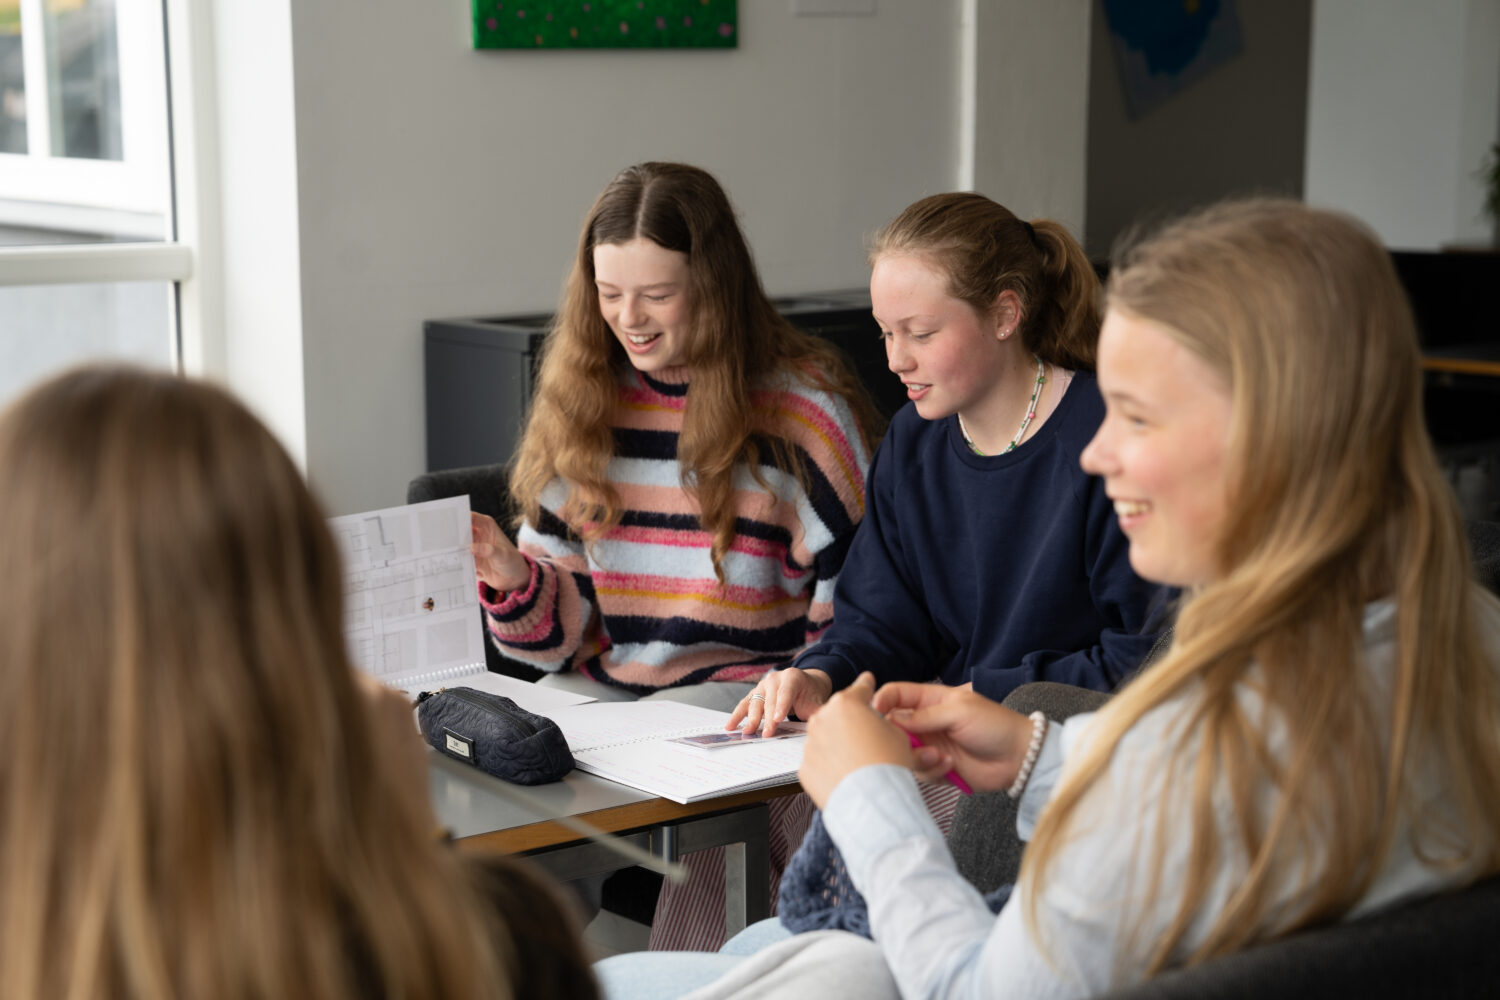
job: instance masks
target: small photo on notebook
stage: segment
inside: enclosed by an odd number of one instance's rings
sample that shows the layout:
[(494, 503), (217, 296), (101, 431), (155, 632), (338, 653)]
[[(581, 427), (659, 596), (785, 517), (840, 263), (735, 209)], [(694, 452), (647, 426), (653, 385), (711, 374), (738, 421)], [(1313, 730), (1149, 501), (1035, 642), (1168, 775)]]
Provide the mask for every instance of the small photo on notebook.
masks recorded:
[(757, 729), (747, 733), (742, 731), (713, 732), (680, 737), (671, 741), (689, 746), (705, 749), (720, 749), (731, 747), (797, 737), (805, 735), (805, 724), (793, 722), (783, 722), (778, 725), (777, 732), (768, 737), (762, 735), (761, 730)]

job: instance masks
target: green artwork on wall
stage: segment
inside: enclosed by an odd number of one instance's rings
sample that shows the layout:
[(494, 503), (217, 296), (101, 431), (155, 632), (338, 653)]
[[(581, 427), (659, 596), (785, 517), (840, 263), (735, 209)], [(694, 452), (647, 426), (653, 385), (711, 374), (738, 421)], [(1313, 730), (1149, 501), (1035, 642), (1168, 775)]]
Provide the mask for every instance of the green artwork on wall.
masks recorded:
[(509, 0), (471, 0), (473, 13), (473, 46), (477, 49), (644, 48), (732, 48), (737, 46), (737, 0)]

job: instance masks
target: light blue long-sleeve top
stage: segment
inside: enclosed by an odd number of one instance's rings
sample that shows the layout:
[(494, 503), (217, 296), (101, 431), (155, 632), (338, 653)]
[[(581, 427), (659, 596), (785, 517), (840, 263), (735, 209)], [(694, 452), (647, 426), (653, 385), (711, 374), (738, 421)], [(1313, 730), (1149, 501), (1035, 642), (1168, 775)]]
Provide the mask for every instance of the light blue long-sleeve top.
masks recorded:
[[(1050, 963), (1024, 925), (1025, 889), (1020, 886), (997, 918), (989, 912), (978, 892), (957, 873), (944, 841), (927, 812), (909, 770), (890, 765), (872, 765), (851, 773), (833, 791), (824, 811), (825, 822), (870, 910), (872, 932), (904, 998), (1084, 997), (1143, 979), (1148, 948), (1163, 937), (1181, 899), (1190, 844), (1188, 816), (1179, 807), (1158, 827), (1165, 800), (1166, 755), (1176, 743), (1186, 716), (1182, 702), (1169, 702), (1148, 713), (1122, 739), (1103, 780), (1080, 804), (1072, 837), (1057, 857), (1036, 908)], [(1405, 824), (1369, 890), (1347, 916), (1353, 917), (1466, 881), (1470, 872), (1427, 867), (1416, 855)], [(1020, 806), (1019, 833), (1028, 840), (1042, 809), (1088, 739), (1094, 716), (1090, 713), (1050, 727)], [(1383, 704), (1394, 652), (1394, 608), (1386, 601), (1368, 606), (1363, 623), (1374, 707)], [(1221, 866), (1209, 885), (1202, 910), (1184, 937), (1178, 960), (1200, 944), (1247, 870), (1242, 858)], [(1279, 881), (1271, 921), (1301, 900), (1296, 871)], [(1214, 800), (1222, 842), (1235, 843), (1227, 788), (1220, 784)], [(1164, 864), (1155, 903), (1146, 899), (1149, 866), (1162, 830)], [(1444, 808), (1440, 771), (1425, 766), (1423, 786), (1432, 796), (1422, 811)], [(1250, 683), (1239, 693), (1250, 719), (1256, 719), (1262, 701)], [(1269, 739), (1273, 754), (1286, 748), (1273, 719)], [(1500, 652), (1500, 627), (1491, 617), (1485, 634)], [(1188, 735), (1187, 752), (1194, 752), (1200, 738)], [(1316, 870), (1318, 858), (1305, 858), (1306, 869)]]

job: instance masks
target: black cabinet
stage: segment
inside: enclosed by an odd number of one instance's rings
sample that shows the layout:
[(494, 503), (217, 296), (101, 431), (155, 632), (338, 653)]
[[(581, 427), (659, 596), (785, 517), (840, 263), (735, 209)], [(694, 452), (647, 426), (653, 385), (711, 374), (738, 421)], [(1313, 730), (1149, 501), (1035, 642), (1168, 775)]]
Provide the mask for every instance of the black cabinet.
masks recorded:
[[(430, 320), (424, 323), (424, 352), (427, 470), (433, 471), (507, 461), (515, 450), (531, 398), (539, 351), (552, 317), (549, 313), (528, 315)], [(867, 289), (801, 295), (773, 300), (778, 309), (797, 326), (826, 339), (841, 349), (887, 419), (906, 401), (903, 387), (886, 366), (884, 347), (870, 309)]]

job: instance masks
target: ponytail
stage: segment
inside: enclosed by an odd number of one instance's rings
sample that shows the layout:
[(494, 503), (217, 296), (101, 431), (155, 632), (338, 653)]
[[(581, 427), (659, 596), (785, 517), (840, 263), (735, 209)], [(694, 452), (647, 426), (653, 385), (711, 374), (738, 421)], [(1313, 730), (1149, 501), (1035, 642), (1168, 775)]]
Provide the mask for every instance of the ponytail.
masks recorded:
[(1095, 353), (1101, 320), (1099, 308), (1100, 284), (1097, 274), (1080, 245), (1061, 224), (1048, 218), (1027, 223), (1042, 258), (1042, 293), (1029, 303), (1031, 313), (1022, 326), (1023, 343), (1035, 354), (1050, 363), (1067, 369), (1092, 371), (1095, 366)]
[(915, 202), (877, 233), (870, 245), (869, 263), (889, 254), (919, 254), (946, 276), (949, 295), (965, 302), (981, 316), (990, 315), (1001, 292), (1012, 291), (1022, 306), (1021, 338), (1027, 349), (1045, 361), (1068, 369), (1093, 371), (1100, 321), (1098, 277), (1081, 246), (1061, 224), (1046, 218), (1029, 223), (989, 198), (976, 193), (958, 192), (931, 196)]

